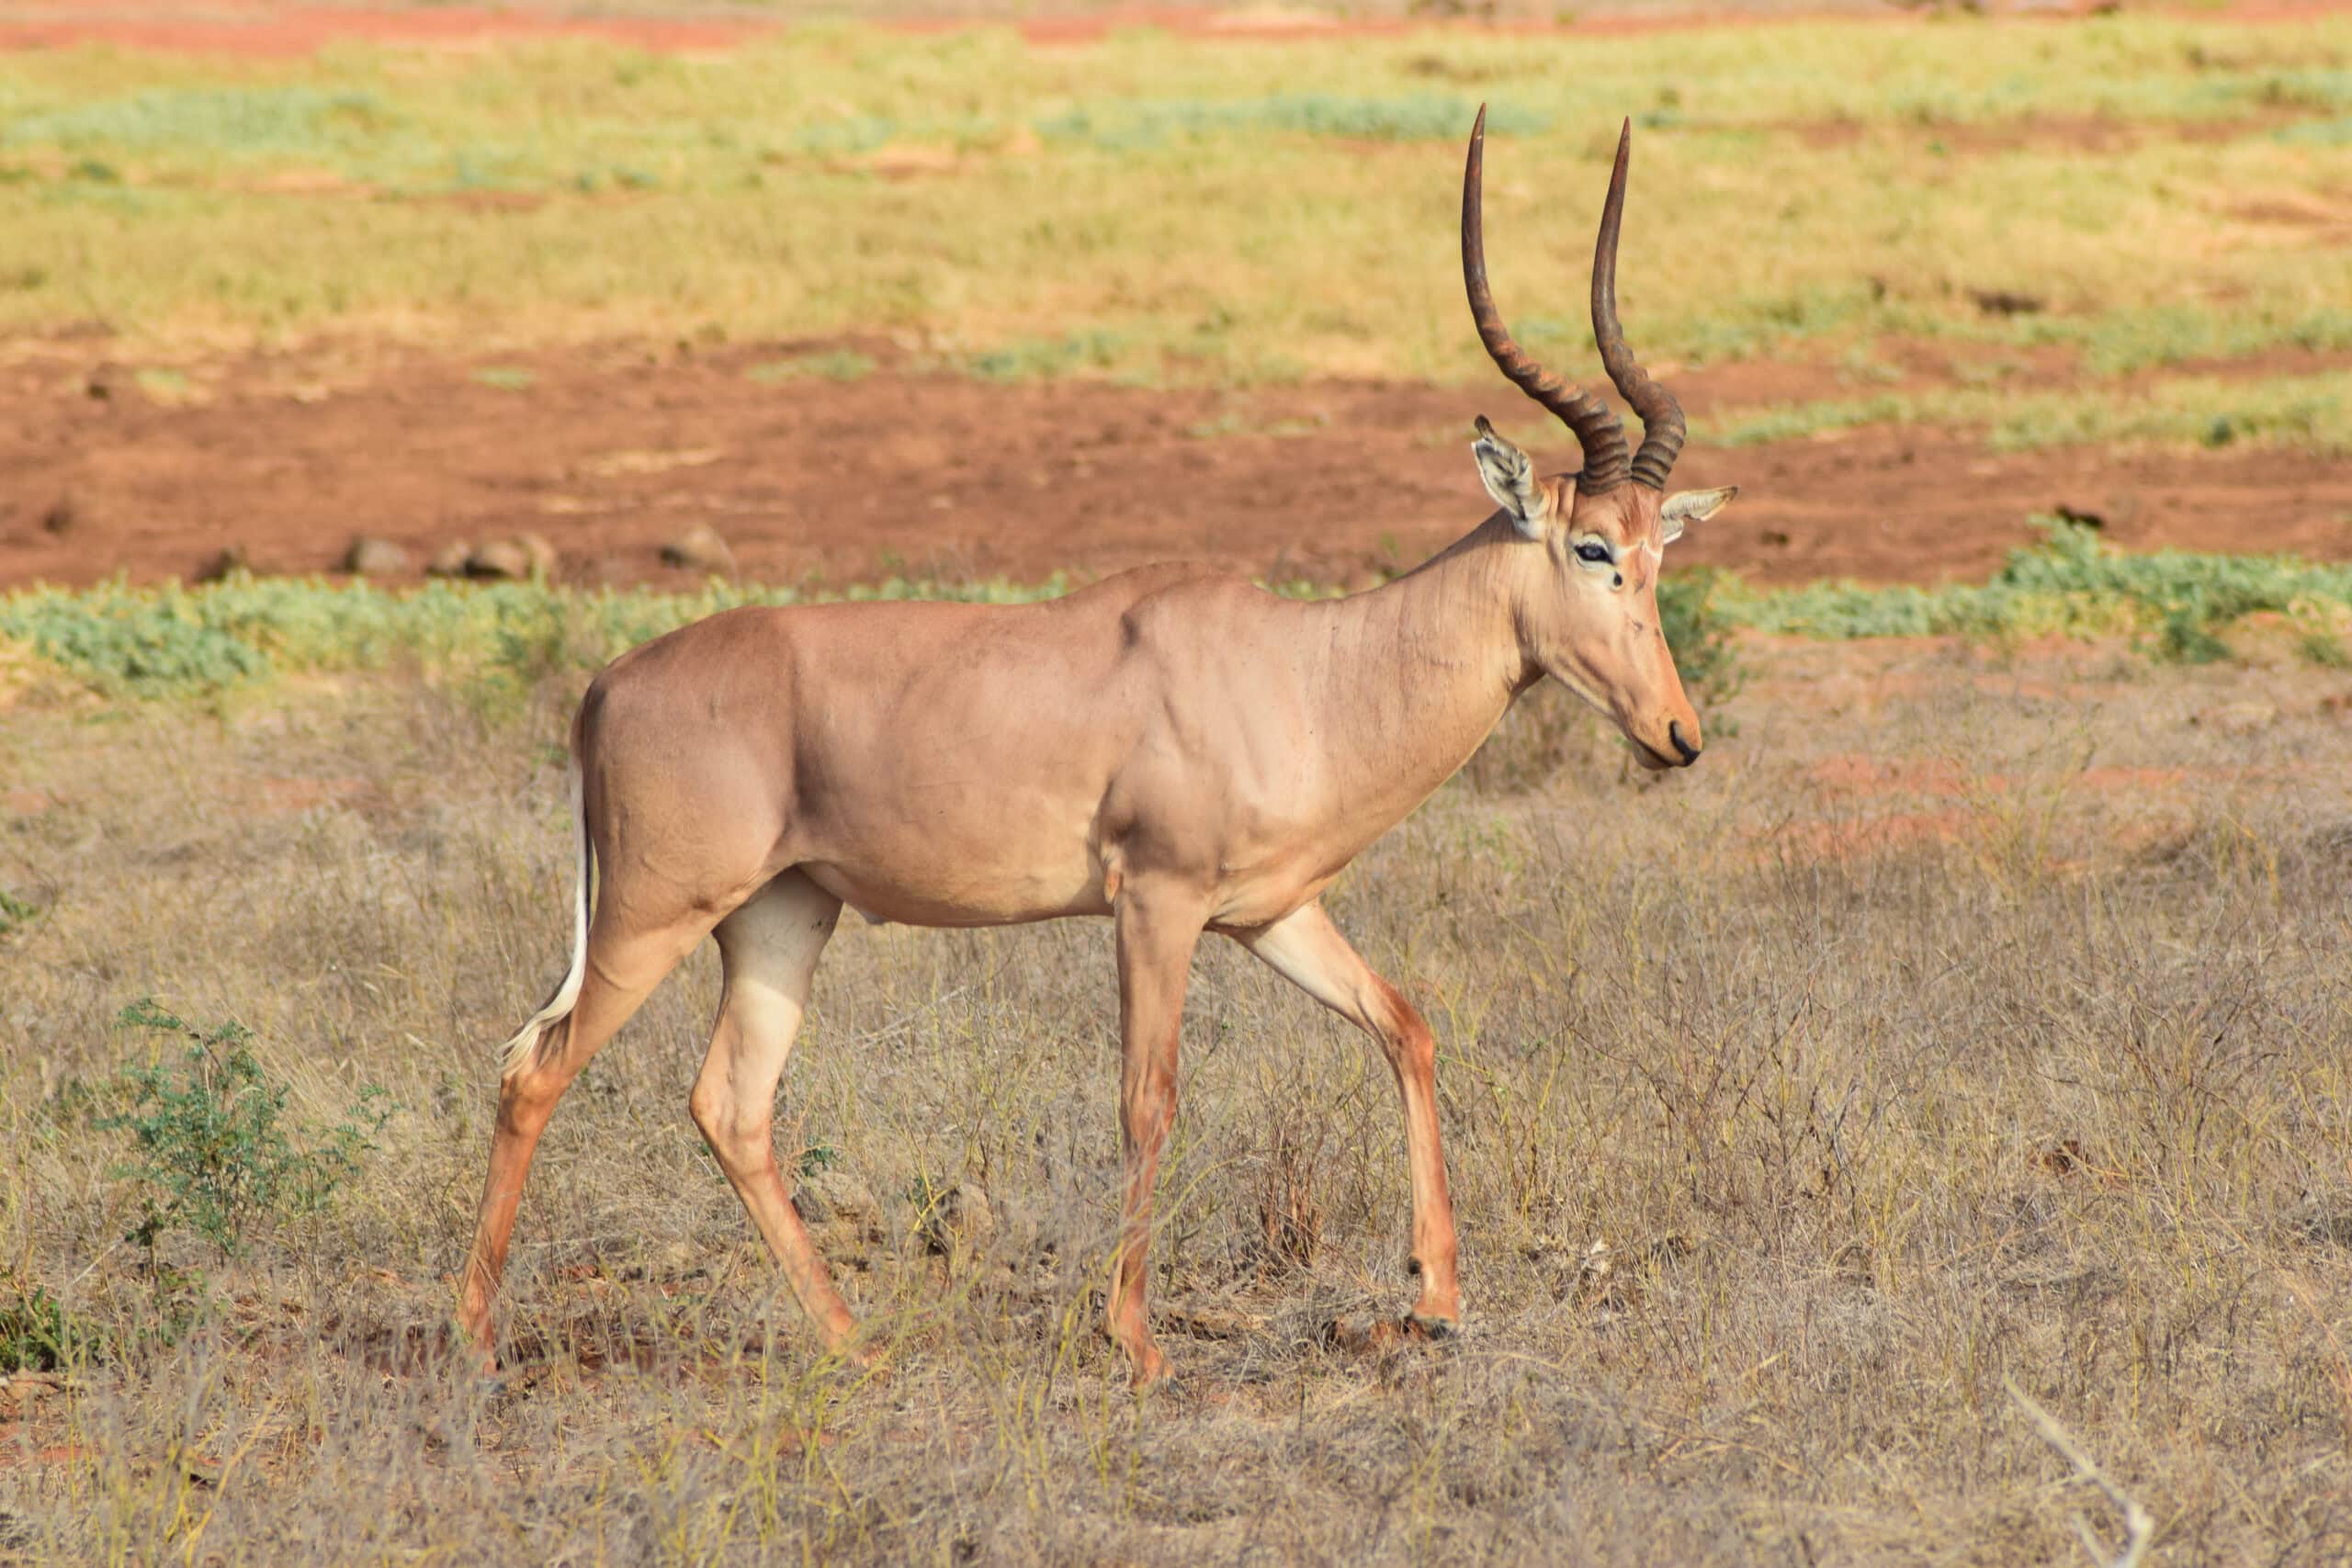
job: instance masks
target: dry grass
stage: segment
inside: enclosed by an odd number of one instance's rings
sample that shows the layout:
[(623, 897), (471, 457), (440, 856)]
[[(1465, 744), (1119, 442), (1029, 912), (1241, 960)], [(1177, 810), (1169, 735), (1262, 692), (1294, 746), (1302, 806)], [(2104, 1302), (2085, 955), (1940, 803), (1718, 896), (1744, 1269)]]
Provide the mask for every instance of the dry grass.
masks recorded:
[[(1691, 776), (1644, 786), (1586, 722), (1516, 715), (1499, 756), (1368, 854), (1332, 900), (1342, 922), (1435, 1022), (1472, 1331), (1453, 1347), (1363, 1357), (1326, 1342), (1327, 1322), (1402, 1308), (1406, 1189), (1398, 1111), (1369, 1051), (1231, 948), (1204, 952), (1188, 1014), (1185, 1101), (1162, 1190), (1159, 1325), (1182, 1384), (1138, 1408), (1096, 1329), (1117, 1161), (1108, 927), (1091, 921), (989, 934), (844, 928), (786, 1086), (782, 1147), (819, 1150), (811, 1217), (890, 1352), (880, 1378), (818, 1359), (683, 1109), (716, 977), (702, 954), (594, 1064), (557, 1117), (526, 1201), (506, 1318), (515, 1376), (481, 1390), (437, 1352), (487, 1143), (494, 1042), (539, 993), (560, 949), (567, 840), (548, 755), (568, 691), (513, 704), (393, 681), (284, 682), (217, 709), (21, 705), (0, 716), (0, 887), (47, 911), (0, 941), (0, 1258), (118, 1342), (153, 1335), (164, 1314), (131, 1246), (119, 1135), (93, 1126), (116, 1068), (152, 1047), (106, 1021), (149, 992), (197, 1019), (241, 1018), (303, 1116), (327, 1120), (369, 1080), (405, 1107), (336, 1210), (265, 1236), (238, 1264), (165, 1246), (204, 1304), (179, 1339), (91, 1359), (66, 1391), (0, 1390), (0, 1556), (82, 1561), (915, 1561), (2060, 1562), (2072, 1514), (2105, 1512), (2002, 1391), (2013, 1377), (2159, 1522), (2155, 1562), (2313, 1562), (2352, 1551), (2345, 1452), (2352, 1371), (2339, 1325), (2351, 1314), (2352, 739), (2345, 675), (2282, 664), (2162, 670), (2079, 645), (1992, 657), (1924, 644), (1762, 647), (1727, 736)], [(962, 1184), (957, 1224), (921, 1225), (918, 1204)]]

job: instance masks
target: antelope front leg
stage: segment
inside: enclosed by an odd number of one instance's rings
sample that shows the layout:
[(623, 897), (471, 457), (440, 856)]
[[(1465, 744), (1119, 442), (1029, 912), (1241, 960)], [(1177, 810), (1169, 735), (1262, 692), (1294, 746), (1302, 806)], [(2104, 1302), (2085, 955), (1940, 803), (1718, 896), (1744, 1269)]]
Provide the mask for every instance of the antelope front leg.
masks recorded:
[(1200, 908), (1184, 897), (1154, 897), (1130, 886), (1120, 894), (1114, 912), (1123, 1055), (1121, 1102), (1125, 1182), (1119, 1250), (1108, 1299), (1105, 1328), (1128, 1355), (1137, 1391), (1165, 1380), (1167, 1366), (1150, 1334), (1147, 1306), (1148, 1257), (1157, 1166), (1176, 1110), (1180, 1022), (1191, 960), (1203, 925)]
[(1234, 933), (1242, 945), (1318, 1001), (1370, 1034), (1380, 1046), (1396, 1080), (1404, 1111), (1412, 1199), (1412, 1248), (1408, 1266), (1421, 1280), (1420, 1295), (1409, 1316), (1415, 1326), (1440, 1335), (1458, 1327), (1460, 1317), (1455, 1233), (1435, 1110), (1433, 1035), (1417, 1010), (1358, 955), (1318, 904), (1310, 904), (1279, 921), (1252, 931)]

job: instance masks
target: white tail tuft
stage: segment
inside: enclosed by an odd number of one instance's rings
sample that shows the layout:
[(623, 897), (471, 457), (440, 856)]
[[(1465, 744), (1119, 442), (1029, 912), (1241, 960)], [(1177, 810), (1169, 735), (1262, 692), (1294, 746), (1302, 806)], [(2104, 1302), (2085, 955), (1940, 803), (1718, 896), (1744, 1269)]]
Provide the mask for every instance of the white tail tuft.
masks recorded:
[(577, 836), (575, 931), (569, 967), (549, 999), (500, 1048), (499, 1058), (502, 1077), (509, 1077), (524, 1066), (546, 1027), (566, 1019), (577, 1002), (584, 977), (591, 911), (593, 855), (584, 810), (582, 773), (576, 753), (570, 762), (568, 773), (571, 801)]

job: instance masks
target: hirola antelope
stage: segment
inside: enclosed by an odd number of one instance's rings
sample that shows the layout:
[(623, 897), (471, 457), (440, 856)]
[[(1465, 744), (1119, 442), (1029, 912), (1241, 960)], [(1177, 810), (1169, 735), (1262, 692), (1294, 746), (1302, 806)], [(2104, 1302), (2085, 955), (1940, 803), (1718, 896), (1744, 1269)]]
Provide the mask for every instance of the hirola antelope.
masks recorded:
[(690, 1112), (825, 1342), (854, 1351), (855, 1324), (795, 1207), (770, 1141), (774, 1102), (823, 949), (844, 904), (876, 920), (964, 928), (1103, 915), (1114, 922), (1125, 1188), (1105, 1324), (1142, 1387), (1165, 1374), (1145, 1304), (1155, 1173), (1177, 1106), (1180, 1015), (1193, 950), (1204, 931), (1230, 938), (1373, 1038), (1392, 1069), (1402, 1100), (1411, 1191), (1412, 1326), (1440, 1334), (1459, 1323), (1455, 1232), (1435, 1109), (1432, 1033), (1415, 1009), (1357, 954), (1317, 900), (1334, 876), (1462, 767), (1517, 695), (1548, 674), (1612, 718), (1649, 768), (1686, 767), (1701, 755), (1701, 728), (1662, 633), (1656, 594), (1663, 548), (1734, 491), (1663, 492), (1686, 430), (1677, 401), (1642, 369), (1618, 326), (1612, 285), (1631, 130), (1621, 137), (1590, 275), (1592, 324), (1602, 365), (1645, 426), (1637, 452), (1602, 400), (1549, 375), (1514, 342), (1489, 296), (1481, 238), (1482, 110), (1468, 148), (1460, 230), (1464, 279), (1478, 335), (1503, 375), (1568, 425), (1584, 452), (1580, 473), (1544, 478), (1481, 417), (1472, 452), (1498, 511), (1416, 571), (1372, 591), (1317, 603), (1283, 600), (1233, 574), (1186, 564), (1136, 569), (1050, 603), (1014, 606), (893, 603), (734, 609), (675, 631), (618, 658), (590, 684), (571, 729), (571, 779), (578, 826), (576, 924), (570, 965), (552, 997), (503, 1046), (500, 1109), (460, 1310), (486, 1358), (492, 1305), (532, 1151), (566, 1087), (661, 980), (707, 934), (723, 957), (722, 1000)]

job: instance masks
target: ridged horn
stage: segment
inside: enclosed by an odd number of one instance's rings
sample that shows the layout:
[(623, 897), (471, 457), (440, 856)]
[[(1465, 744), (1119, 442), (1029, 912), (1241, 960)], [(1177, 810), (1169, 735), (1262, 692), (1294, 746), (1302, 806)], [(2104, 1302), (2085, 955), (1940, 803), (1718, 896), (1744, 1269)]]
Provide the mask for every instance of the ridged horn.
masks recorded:
[[(1481, 185), (1486, 107), (1481, 106), (1469, 144), (1463, 193), (1461, 243), (1464, 284), (1476, 329), (1487, 352), (1509, 380), (1570, 427), (1583, 451), (1586, 463), (1577, 480), (1579, 491), (1597, 492), (1617, 488), (1635, 470), (1629, 468), (1626, 438), (1621, 422), (1601, 399), (1550, 373), (1517, 344), (1495, 306), (1487, 276), (1483, 249)], [(1614, 215), (1623, 174), (1623, 154), (1621, 149), (1618, 179), (1603, 232), (1613, 272)], [(1602, 284), (1597, 271), (1593, 295), (1596, 324), (1601, 316)], [(1679, 412), (1675, 446), (1680, 442)], [(1647, 438), (1642, 450), (1647, 456), (1651, 445)]]
[(1644, 423), (1644, 437), (1630, 467), (1633, 479), (1661, 491), (1688, 435), (1684, 417), (1674, 395), (1648, 376), (1626, 342), (1617, 316), (1614, 289), (1617, 251), (1630, 155), (1630, 121), (1623, 128), (1596, 247), (1591, 287), (1591, 316), (1597, 347), (1612, 383)]

